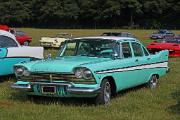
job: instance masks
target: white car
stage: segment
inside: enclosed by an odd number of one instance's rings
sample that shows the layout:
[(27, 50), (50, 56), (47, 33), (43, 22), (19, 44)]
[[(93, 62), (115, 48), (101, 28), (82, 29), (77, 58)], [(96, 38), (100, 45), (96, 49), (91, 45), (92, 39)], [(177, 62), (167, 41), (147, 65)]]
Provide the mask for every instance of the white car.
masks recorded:
[(14, 64), (22, 62), (32, 61), (33, 60), (42, 59), (44, 58), (43, 55), (44, 50), (43, 47), (37, 47), (21, 46), (16, 40), (15, 36), (12, 34), (6, 31), (2, 30), (0, 30), (0, 76), (11, 74), (15, 73), (14, 72), (13, 68)]
[(40, 45), (44, 47), (48, 47), (59, 48), (59, 47), (61, 43), (62, 42), (66, 40), (68, 40), (72, 38), (72, 35), (67, 33), (60, 33), (58, 34), (54, 37), (41, 37), (40, 41)]

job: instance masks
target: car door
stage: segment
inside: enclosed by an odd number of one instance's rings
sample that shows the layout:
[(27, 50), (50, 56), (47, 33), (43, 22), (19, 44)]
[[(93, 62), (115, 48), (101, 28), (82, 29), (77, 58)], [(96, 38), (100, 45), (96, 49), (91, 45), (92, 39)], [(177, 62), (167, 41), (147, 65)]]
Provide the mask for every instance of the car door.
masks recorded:
[(142, 84), (146, 82), (149, 76), (148, 71), (149, 73), (148, 69), (149, 71), (148, 67), (151, 60), (150, 56), (146, 50), (145, 52), (145, 48), (143, 48), (142, 44), (136, 42), (132, 42), (132, 47), (135, 60), (135, 61), (137, 65), (135, 69), (136, 76), (135, 74), (134, 79), (135, 81), (136, 79), (135, 85), (137, 85)]
[(135, 70), (134, 69), (138, 64), (138, 62), (137, 62), (135, 57), (133, 57), (133, 52), (131, 46), (131, 42), (122, 42), (121, 45), (121, 53), (123, 54), (120, 54), (121, 59), (119, 59), (119, 65), (120, 63), (122, 67), (123, 66), (120, 70), (120, 71), (117, 75), (116, 77), (120, 79), (117, 82), (118, 91), (119, 90), (125, 89), (133, 86), (136, 85), (136, 77), (138, 80), (138, 72)]

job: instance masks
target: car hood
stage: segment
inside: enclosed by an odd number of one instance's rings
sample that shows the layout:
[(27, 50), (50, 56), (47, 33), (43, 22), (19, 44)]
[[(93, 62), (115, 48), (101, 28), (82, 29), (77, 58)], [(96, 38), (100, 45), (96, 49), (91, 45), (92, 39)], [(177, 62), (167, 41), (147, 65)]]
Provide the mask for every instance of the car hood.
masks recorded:
[(80, 66), (82, 67), (87, 64), (91, 64), (95, 63), (108, 61), (112, 59), (108, 58), (104, 58), (90, 57), (81, 56), (79, 58), (78, 56), (72, 57), (73, 56), (69, 57), (60, 57), (55, 59), (49, 60), (44, 60), (32, 62), (21, 64), (16, 64), (19, 65), (26, 67), (29, 71), (34, 72), (44, 72), (46, 73), (51, 72), (56, 73), (54, 72), (63, 73), (70, 73), (72, 72), (74, 67), (80, 67)]
[(172, 43), (162, 42), (158, 43), (154, 42), (150, 44), (146, 47), (149, 49), (155, 48), (159, 49), (163, 49), (174, 50), (180, 50), (180, 44)]

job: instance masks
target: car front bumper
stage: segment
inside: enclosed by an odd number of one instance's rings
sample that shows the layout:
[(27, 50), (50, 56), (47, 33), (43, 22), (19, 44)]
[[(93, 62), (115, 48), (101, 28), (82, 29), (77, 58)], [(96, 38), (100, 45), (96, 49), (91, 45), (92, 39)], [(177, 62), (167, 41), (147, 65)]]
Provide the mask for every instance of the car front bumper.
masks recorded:
[[(84, 85), (76, 86), (70, 83), (56, 82), (57, 83), (53, 82), (52, 83), (36, 82), (27, 82), (19, 81), (15, 83), (10, 86), (15, 89), (24, 90), (32, 94), (33, 95), (45, 96), (49, 96), (50, 95), (50, 96), (63, 97), (77, 97), (75, 96), (83, 97), (96, 96), (100, 91), (100, 87), (97, 85), (90, 85), (88, 88), (88, 85), (82, 86)], [(42, 92), (42, 88), (41, 87), (44, 86), (48, 86), (46, 87), (50, 86), (52, 87), (53, 85), (56, 89), (56, 92), (54, 94), (45, 94)], [(58, 88), (63, 87), (63, 92)], [(38, 87), (40, 88), (38, 92), (37, 88), (38, 89), (37, 87)]]

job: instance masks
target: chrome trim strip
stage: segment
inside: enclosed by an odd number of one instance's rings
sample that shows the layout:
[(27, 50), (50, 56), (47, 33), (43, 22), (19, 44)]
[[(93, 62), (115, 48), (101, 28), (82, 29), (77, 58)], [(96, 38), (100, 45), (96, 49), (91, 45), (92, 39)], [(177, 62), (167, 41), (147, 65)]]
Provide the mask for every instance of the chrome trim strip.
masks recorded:
[(72, 88), (67, 88), (67, 92), (76, 94), (89, 93), (96, 94), (94, 93), (99, 93), (100, 91), (100, 87), (96, 88), (83, 88), (77, 87), (79, 88), (75, 87), (70, 87)]
[(23, 89), (27, 90), (31, 89), (31, 85), (29, 84), (20, 84), (22, 85), (18, 84), (13, 84), (12, 83), (11, 88), (18, 89)]

